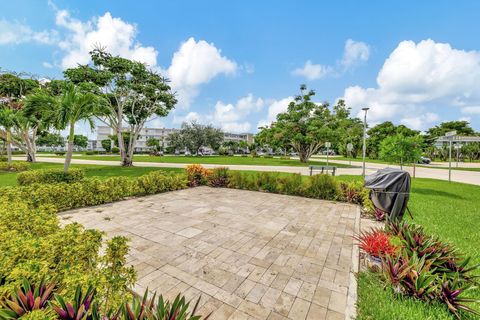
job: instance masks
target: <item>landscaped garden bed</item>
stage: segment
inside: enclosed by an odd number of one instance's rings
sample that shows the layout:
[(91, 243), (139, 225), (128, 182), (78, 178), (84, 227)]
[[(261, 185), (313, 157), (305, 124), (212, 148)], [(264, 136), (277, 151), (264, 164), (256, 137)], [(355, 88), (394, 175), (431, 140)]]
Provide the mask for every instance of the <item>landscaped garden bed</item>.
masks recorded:
[[(16, 295), (30, 291), (35, 295), (35, 288), (45, 290), (54, 284), (57, 295), (73, 304), (76, 291), (82, 288), (84, 298), (91, 295), (84, 291), (94, 287), (99, 312), (104, 314), (121, 308), (134, 308), (142, 305), (141, 300), (134, 300), (127, 289), (134, 281), (134, 271), (126, 266), (125, 255), (128, 250), (126, 238), (116, 237), (108, 242), (106, 255), (99, 255), (103, 235), (75, 224), (60, 228), (56, 211), (111, 202), (134, 196), (151, 194), (200, 185), (235, 188), (308, 197), (320, 199), (353, 202), (371, 209), (361, 184), (354, 181), (342, 182), (333, 177), (322, 175), (307, 177), (274, 173), (246, 172), (232, 172), (224, 168), (207, 170), (199, 166), (192, 166), (187, 169), (187, 174), (168, 174), (155, 172), (136, 178), (116, 177), (104, 179), (86, 178), (80, 173), (73, 174), (76, 178), (66, 178), (57, 172), (26, 173), (17, 177), (23, 186), (0, 188), (0, 215), (2, 232), (1, 251), (9, 254), (0, 262), (1, 289), (4, 295), (3, 308), (13, 309), (6, 301), (14, 301)], [(359, 279), (359, 318), (368, 319), (379, 310), (370, 308), (372, 302), (395, 297), (389, 303), (395, 312), (402, 310), (413, 315), (439, 314), (439, 318), (450, 318), (447, 309), (463, 317), (469, 318), (459, 307), (463, 302), (457, 299), (472, 285), (470, 281), (477, 272), (470, 270), (468, 259), (459, 255), (454, 247), (426, 234), (422, 229), (406, 224), (385, 230), (387, 236), (395, 239), (392, 243), (395, 254), (379, 254), (382, 264), (381, 271), (361, 273)], [(423, 249), (429, 252), (434, 248), (445, 254), (447, 258), (435, 256), (436, 261), (454, 261), (451, 272), (446, 272), (437, 266), (434, 273), (430, 264), (411, 252), (419, 252), (419, 243), (410, 240), (426, 239)], [(36, 311), (37, 319), (63, 317), (52, 307), (56, 305), (61, 310), (62, 304), (52, 295), (50, 300), (56, 302), (41, 304), (43, 311)], [(395, 272), (401, 267), (411, 273), (401, 277)], [(417, 274), (421, 276), (422, 283), (433, 284), (417, 290), (420, 286)], [(366, 290), (371, 289), (379, 293), (372, 299)], [(422, 308), (417, 300), (426, 302)], [(385, 319), (389, 319), (388, 315), (380, 313)], [(414, 298), (401, 298), (402, 294)], [(186, 301), (179, 304), (184, 308)], [(379, 289), (386, 285), (387, 290)], [(405, 319), (414, 318), (405, 315)], [(446, 302), (447, 308), (441, 304)]]

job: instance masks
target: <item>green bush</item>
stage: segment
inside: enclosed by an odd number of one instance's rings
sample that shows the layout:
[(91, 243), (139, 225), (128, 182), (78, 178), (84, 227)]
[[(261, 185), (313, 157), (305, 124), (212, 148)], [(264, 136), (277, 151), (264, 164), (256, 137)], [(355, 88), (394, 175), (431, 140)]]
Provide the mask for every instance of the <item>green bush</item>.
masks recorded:
[(100, 153), (97, 151), (87, 151), (86, 150), (85, 155), (97, 155)]
[(94, 230), (85, 230), (81, 225), (74, 223), (60, 228), (60, 223), (54, 206), (46, 205), (35, 207), (25, 201), (25, 194), (19, 188), (11, 188), (10, 193), (0, 195), (0, 251), (2, 255), (0, 262), (0, 282), (4, 282), (0, 288), (0, 302), (3, 296), (8, 295), (15, 291), (24, 279), (37, 283), (44, 279), (48, 281), (55, 280), (64, 291), (67, 296), (73, 296), (75, 286), (80, 285), (85, 286), (96, 284), (98, 296), (104, 299), (108, 297), (113, 306), (118, 306), (120, 301), (129, 294), (127, 288), (134, 284), (135, 274), (133, 267), (126, 267), (125, 257), (128, 251), (127, 239), (123, 237), (115, 237), (106, 243), (106, 250), (102, 250), (103, 238), (101, 232)]
[(114, 154), (119, 154), (120, 153), (120, 149), (117, 147), (112, 147), (111, 152)]
[(61, 156), (65, 156), (66, 152), (62, 151), (58, 151), (54, 153), (56, 154), (54, 155)]
[(18, 187), (6, 187), (0, 188), (0, 196), (14, 198), (19, 198), (36, 208), (46, 205), (52, 206), (59, 211), (82, 207), (102, 204), (120, 200), (133, 196), (152, 194), (182, 189), (187, 187), (187, 181), (184, 174), (165, 174), (161, 171), (153, 171), (145, 175), (132, 179), (125, 177), (113, 177), (103, 180), (96, 178), (89, 178), (69, 183), (65, 182), (55, 183), (27, 183)]
[(225, 167), (218, 167), (213, 169), (211, 173), (208, 177), (208, 185), (212, 187), (227, 187), (229, 183), (229, 168)]
[(237, 171), (233, 171), (229, 173), (228, 181), (229, 179), (228, 186), (230, 188), (249, 190), (255, 190), (255, 184), (250, 174)]
[(84, 169), (72, 168), (68, 172), (64, 172), (63, 169), (46, 169), (36, 170), (20, 173), (17, 176), (17, 181), (19, 185), (23, 186), (32, 184), (37, 183), (54, 183), (63, 182), (70, 183), (79, 181), (84, 179), (85, 176)]
[(9, 159), (5, 156), (0, 156), (0, 162), (7, 162), (8, 160)]
[(303, 180), (301, 174), (290, 174), (292, 175), (283, 176), (278, 179), (278, 185), (279, 183), (278, 191), (283, 194), (290, 195), (302, 195), (304, 192), (304, 185)]
[(275, 172), (256, 172), (252, 177), (255, 182), (255, 186), (256, 186), (255, 190), (264, 191), (272, 193), (278, 193), (279, 191), (278, 184), (278, 180), (279, 174)]
[(331, 200), (338, 200), (340, 192), (339, 185), (336, 179), (330, 175), (322, 174), (318, 174), (309, 178), (305, 187), (305, 191), (304, 192), (305, 196), (318, 199)]
[(19, 172), (26, 171), (30, 169), (30, 164), (26, 162), (13, 162), (10, 164), (7, 163), (9, 162), (0, 162), (0, 171), (4, 171)]

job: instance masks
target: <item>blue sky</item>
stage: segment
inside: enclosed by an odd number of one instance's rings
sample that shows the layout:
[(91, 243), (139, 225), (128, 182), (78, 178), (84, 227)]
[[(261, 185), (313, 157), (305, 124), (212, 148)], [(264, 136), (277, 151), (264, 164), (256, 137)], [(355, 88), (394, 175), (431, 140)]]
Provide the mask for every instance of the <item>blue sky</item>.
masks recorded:
[(61, 78), (63, 68), (88, 61), (88, 49), (95, 43), (101, 43), (114, 53), (145, 62), (169, 77), (180, 101), (175, 111), (166, 118), (153, 120), (149, 125), (175, 127), (185, 120), (197, 119), (202, 122), (210, 122), (226, 130), (255, 132), (257, 127), (273, 120), (276, 114), (284, 110), (291, 97), (297, 93), (299, 84), (305, 83), (317, 92), (316, 100), (333, 102), (344, 96), (355, 116), (364, 105), (371, 107), (369, 118), (370, 125), (388, 120), (418, 129), (426, 129), (442, 121), (464, 119), (469, 120), (475, 129), (480, 130), (480, 39), (476, 34), (480, 27), (480, 1), (329, 1), (132, 1), (38, 1), (1, 2), (0, 7), (0, 67), (7, 70), (30, 71), (41, 77)]

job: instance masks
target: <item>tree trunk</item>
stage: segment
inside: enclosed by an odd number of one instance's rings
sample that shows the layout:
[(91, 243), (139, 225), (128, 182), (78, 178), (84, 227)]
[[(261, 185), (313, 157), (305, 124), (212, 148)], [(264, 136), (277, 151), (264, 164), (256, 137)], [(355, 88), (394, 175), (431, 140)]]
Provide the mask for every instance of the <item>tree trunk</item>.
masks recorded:
[(68, 171), (72, 156), (73, 152), (74, 138), (74, 123), (71, 123), (70, 126), (69, 139), (68, 137), (67, 150), (66, 157), (64, 165), (64, 172), (66, 172)]
[(6, 133), (6, 140), (7, 156), (7, 162), (9, 165), (9, 167), (12, 163), (12, 159), (11, 138), (11, 134), (9, 130), (7, 130)]
[(414, 160), (413, 167), (413, 178), (415, 178), (416, 172), (416, 163)]
[(307, 163), (308, 161), (308, 156), (307, 154), (303, 152), (299, 152), (299, 157), (301, 162), (303, 163)]

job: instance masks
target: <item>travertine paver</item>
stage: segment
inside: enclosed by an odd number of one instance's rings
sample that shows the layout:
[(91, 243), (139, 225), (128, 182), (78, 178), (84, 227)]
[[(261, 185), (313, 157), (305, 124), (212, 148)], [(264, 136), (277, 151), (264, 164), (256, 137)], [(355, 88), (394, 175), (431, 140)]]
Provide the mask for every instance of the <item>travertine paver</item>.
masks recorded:
[(212, 313), (212, 319), (338, 319), (350, 314), (348, 303), (351, 299), (351, 282), (355, 253), (352, 236), (359, 223), (358, 207), (348, 204), (257, 192), (201, 187), (129, 200), (101, 206), (70, 211), (61, 214), (67, 223), (73, 221), (80, 222), (88, 228), (95, 228), (106, 231), (108, 236), (123, 235), (131, 238), (131, 248), (128, 259), (138, 272), (138, 280), (135, 289), (139, 293), (146, 289), (157, 290), (171, 300), (180, 292), (190, 299), (201, 297), (199, 312), (204, 315)]

